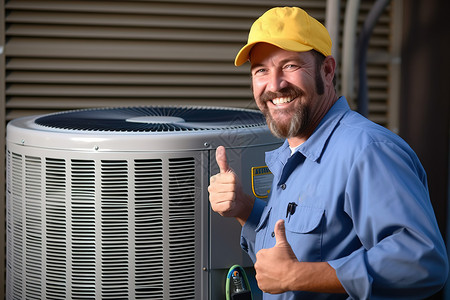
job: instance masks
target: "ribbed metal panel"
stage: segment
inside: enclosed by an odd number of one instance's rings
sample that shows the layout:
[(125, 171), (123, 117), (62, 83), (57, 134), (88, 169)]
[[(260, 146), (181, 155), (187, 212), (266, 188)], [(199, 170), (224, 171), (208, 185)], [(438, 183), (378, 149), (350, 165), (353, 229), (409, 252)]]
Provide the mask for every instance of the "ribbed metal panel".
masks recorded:
[[(46, 242), (43, 248), (46, 250), (44, 255), (45, 259), (45, 282), (43, 285), (46, 299), (53, 300), (69, 297), (67, 287), (71, 285), (68, 281), (67, 270), (66, 268), (70, 267), (71, 263), (68, 240), (70, 241), (70, 222), (67, 222), (66, 215), (71, 213), (67, 211), (66, 202), (66, 194), (67, 188), (66, 181), (66, 163), (64, 159), (54, 158), (41, 158), (46, 160), (46, 165), (42, 175), (45, 176), (45, 188), (43, 191), (43, 208), (45, 211), (45, 230), (42, 235)], [(21, 280), (29, 281), (26, 277)], [(25, 218), (24, 223), (29, 221)], [(26, 160), (25, 167), (27, 167)]]
[(163, 164), (160, 159), (143, 159), (134, 161), (135, 179), (135, 236), (136, 250), (135, 262), (136, 292), (135, 299), (163, 299), (164, 295), (164, 264), (162, 263), (164, 258), (163, 243)]
[(93, 160), (81, 159), (72, 159), (70, 162), (70, 176), (71, 190), (70, 195), (72, 210), (71, 217), (72, 241), (72, 274), (71, 278), (72, 282), (72, 295), (73, 299), (90, 299), (95, 298), (96, 270), (96, 204), (96, 188), (95, 163)]
[(169, 252), (170, 258), (169, 262), (170, 282), (169, 280), (170, 299), (194, 299), (197, 286), (195, 276), (191, 276), (192, 272), (192, 267), (195, 263), (196, 256), (195, 247), (196, 224), (195, 219), (195, 196), (196, 182), (195, 177), (196, 161), (192, 158), (177, 158), (175, 159), (169, 159), (169, 208), (170, 212), (169, 219)]

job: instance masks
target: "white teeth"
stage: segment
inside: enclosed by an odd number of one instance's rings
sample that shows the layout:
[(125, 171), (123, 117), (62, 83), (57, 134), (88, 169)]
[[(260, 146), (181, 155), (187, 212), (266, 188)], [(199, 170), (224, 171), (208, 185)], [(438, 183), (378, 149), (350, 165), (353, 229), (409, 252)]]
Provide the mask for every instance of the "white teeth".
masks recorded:
[(292, 101), (293, 99), (286, 97), (279, 97), (281, 98), (276, 98), (272, 100), (272, 103), (276, 105), (281, 104), (288, 103)]

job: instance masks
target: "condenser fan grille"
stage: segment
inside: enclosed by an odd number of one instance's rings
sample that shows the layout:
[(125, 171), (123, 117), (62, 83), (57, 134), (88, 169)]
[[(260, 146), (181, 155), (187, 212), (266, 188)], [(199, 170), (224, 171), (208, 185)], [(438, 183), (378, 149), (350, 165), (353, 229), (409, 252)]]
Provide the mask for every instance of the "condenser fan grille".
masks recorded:
[(200, 108), (192, 107), (188, 108), (172, 107), (130, 107), (126, 108), (114, 108), (98, 109), (78, 110), (52, 114), (43, 116), (36, 119), (35, 123), (42, 126), (53, 128), (72, 130), (97, 131), (141, 132), (192, 131), (218, 129), (231, 129), (261, 126), (265, 124), (265, 118), (260, 112), (252, 110), (217, 108)]

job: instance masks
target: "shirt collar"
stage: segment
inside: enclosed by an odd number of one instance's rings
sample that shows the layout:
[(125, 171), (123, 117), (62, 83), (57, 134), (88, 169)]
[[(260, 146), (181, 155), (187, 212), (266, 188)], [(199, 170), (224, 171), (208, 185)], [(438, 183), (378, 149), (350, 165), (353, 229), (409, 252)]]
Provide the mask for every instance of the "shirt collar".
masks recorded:
[[(325, 145), (337, 125), (346, 112), (350, 110), (347, 100), (342, 95), (325, 115), (313, 133), (297, 150), (303, 154), (306, 158), (316, 162), (318, 162), (325, 149)], [(266, 153), (266, 162), (269, 167), (279, 161), (284, 165), (284, 162), (288, 159), (291, 154), (287, 140), (285, 140), (284, 144), (276, 150)]]

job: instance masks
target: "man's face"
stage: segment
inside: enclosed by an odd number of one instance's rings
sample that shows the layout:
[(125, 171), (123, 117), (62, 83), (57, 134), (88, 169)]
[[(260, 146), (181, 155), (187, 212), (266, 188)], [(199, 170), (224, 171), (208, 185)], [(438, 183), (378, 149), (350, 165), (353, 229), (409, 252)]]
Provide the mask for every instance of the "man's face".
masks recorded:
[[(324, 85), (320, 73), (316, 74), (315, 56), (310, 52), (302, 52), (302, 53), (287, 51), (266, 43), (260, 43), (253, 47), (250, 56), (253, 94), (257, 105), (266, 117), (269, 127), (274, 135), (285, 138), (297, 137), (308, 134), (308, 130), (317, 125), (315, 118), (323, 116), (321, 109), (321, 96), (317, 92), (317, 86)], [(324, 91), (320, 91), (322, 95)]]

